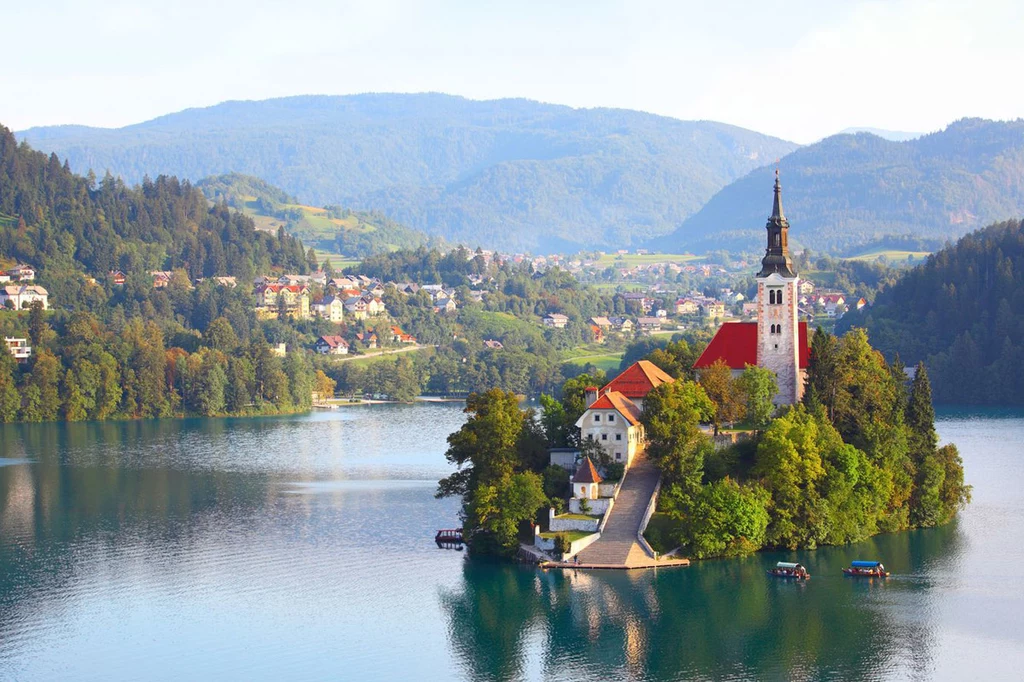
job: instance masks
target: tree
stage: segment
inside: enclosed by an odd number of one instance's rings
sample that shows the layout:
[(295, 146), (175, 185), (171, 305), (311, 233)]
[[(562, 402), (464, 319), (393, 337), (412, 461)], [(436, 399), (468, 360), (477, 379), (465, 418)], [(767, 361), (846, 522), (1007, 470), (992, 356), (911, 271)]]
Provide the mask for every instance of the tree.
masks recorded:
[(69, 369), (64, 374), (61, 390), (63, 397), (63, 416), (66, 421), (81, 421), (87, 418), (87, 412), (83, 397), (77, 380), (73, 372)]
[(315, 374), (314, 383), (314, 391), (317, 395), (319, 400), (322, 401), (333, 398), (335, 394), (336, 382), (321, 370), (317, 370)]
[(767, 369), (753, 365), (748, 365), (738, 379), (739, 389), (746, 399), (746, 413), (748, 421), (755, 429), (762, 430), (767, 427), (775, 410), (773, 400), (779, 391), (774, 373)]
[(819, 404), (823, 406), (829, 419), (835, 422), (835, 408), (840, 378), (838, 368), (838, 343), (835, 337), (819, 327), (814, 332), (805, 383), (804, 404), (812, 409)]
[(722, 359), (718, 359), (711, 366), (700, 373), (699, 383), (716, 408), (712, 417), (716, 436), (722, 423), (733, 423), (743, 418), (746, 409), (745, 398), (737, 381), (733, 379), (731, 369)]
[(36, 353), (33, 367), (28, 379), (30, 386), (36, 390), (39, 401), (33, 407), (33, 421), (57, 421), (60, 412), (61, 402), (58, 388), (60, 376), (60, 362), (54, 355), (44, 348)]
[(203, 335), (203, 340), (205, 345), (212, 349), (228, 353), (232, 352), (238, 345), (239, 341), (237, 336), (229, 321), (225, 317), (221, 316), (211, 321)]
[(15, 368), (15, 362), (11, 354), (0, 348), (0, 421), (7, 423), (17, 421), (20, 398), (16, 387), (14, 374)]
[(439, 482), (437, 497), (458, 495), (465, 497), (479, 485), (490, 485), (511, 475), (517, 463), (516, 448), (524, 417), (515, 394), (495, 389), (482, 393), (472, 393), (467, 398), (465, 412), (470, 416), (460, 430), (448, 436), (449, 447), (444, 457), (451, 463), (460, 470)]
[[(540, 476), (533, 472), (522, 472), (508, 475), (491, 484), (479, 486), (472, 496), (467, 521), (472, 521), (469, 543), (472, 548), (478, 542), (493, 542), (499, 553), (509, 555), (515, 551), (520, 523), (535, 517), (539, 509), (547, 503)], [(487, 534), (488, 538), (472, 538), (480, 533)]]
[(678, 484), (688, 491), (696, 490), (699, 486), (703, 471), (703, 459), (710, 444), (699, 428), (699, 424), (712, 418), (716, 408), (700, 384), (683, 380), (660, 385), (646, 395), (641, 419), (648, 439), (648, 455), (657, 465), (670, 484)]
[(930, 383), (924, 363), (920, 362), (917, 366), (906, 408), (906, 424), (910, 431), (910, 445), (912, 454), (920, 458), (936, 450), (938, 439), (934, 426), (935, 416)]
[(29, 336), (33, 347), (39, 348), (45, 339), (48, 326), (45, 319), (45, 315), (42, 302), (39, 300), (33, 300), (29, 307), (29, 319), (28, 324), (29, 330)]
[(769, 492), (757, 484), (743, 486), (728, 478), (706, 485), (693, 497), (682, 516), (682, 532), (676, 541), (688, 548), (689, 555), (698, 558), (706, 558), (716, 556), (736, 556), (756, 551), (764, 544), (769, 518), (766, 508), (770, 500)]

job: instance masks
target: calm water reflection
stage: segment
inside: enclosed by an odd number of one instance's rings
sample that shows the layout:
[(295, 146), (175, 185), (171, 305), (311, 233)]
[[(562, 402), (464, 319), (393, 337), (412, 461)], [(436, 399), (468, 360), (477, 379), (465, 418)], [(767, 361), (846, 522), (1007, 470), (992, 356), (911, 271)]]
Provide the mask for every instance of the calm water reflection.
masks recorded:
[[(1024, 558), (1024, 473), (1021, 462), (1022, 416), (943, 414), (940, 435), (961, 445), (976, 503), (955, 523), (942, 529), (879, 537), (861, 545), (799, 554), (815, 576), (806, 586), (766, 580), (763, 568), (790, 554), (701, 563), (690, 568), (636, 573), (551, 573), (464, 558), (460, 553), (436, 550), (430, 542), (435, 529), (452, 525), (458, 504), (433, 500), (434, 481), (446, 472), (444, 437), (464, 418), (457, 405), (357, 408), (296, 418), (4, 427), (0, 433), (0, 679), (394, 679), (718, 679), (1019, 678), (1024, 663), (1024, 592), (1017, 574)], [(843, 579), (838, 569), (854, 557), (882, 557), (896, 576), (883, 584)]]

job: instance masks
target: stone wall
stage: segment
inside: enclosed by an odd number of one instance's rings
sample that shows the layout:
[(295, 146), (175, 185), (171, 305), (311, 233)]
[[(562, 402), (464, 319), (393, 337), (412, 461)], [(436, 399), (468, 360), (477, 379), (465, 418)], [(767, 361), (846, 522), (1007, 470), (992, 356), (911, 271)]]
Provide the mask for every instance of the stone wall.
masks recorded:
[[(607, 510), (612, 498), (606, 498), (602, 497), (597, 499), (589, 499), (588, 502), (590, 509), (587, 513), (592, 515), (599, 516), (603, 515)], [(574, 497), (569, 499), (569, 509), (570, 513), (578, 514), (583, 513), (580, 509), (580, 502), (579, 498)]]
[(596, 532), (600, 523), (600, 519), (596, 518), (588, 519), (579, 519), (554, 516), (549, 519), (549, 528), (550, 532), (570, 531), (570, 530)]

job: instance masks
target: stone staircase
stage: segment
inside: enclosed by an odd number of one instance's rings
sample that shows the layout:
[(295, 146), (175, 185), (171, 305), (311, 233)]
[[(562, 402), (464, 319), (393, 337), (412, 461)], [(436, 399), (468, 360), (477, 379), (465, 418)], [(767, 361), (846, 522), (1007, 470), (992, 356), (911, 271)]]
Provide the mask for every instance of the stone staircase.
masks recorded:
[(637, 541), (637, 534), (645, 512), (659, 480), (659, 471), (641, 452), (634, 459), (625, 477), (600, 538), (577, 555), (580, 563), (598, 566), (616, 566), (627, 567), (652, 560)]

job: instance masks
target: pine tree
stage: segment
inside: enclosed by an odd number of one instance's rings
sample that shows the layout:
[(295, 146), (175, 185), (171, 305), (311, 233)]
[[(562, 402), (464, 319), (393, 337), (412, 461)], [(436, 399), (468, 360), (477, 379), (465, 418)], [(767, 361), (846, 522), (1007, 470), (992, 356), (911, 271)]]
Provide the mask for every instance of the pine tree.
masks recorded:
[(935, 452), (938, 440), (934, 425), (935, 415), (929, 378), (924, 363), (920, 362), (917, 366), (906, 409), (906, 423), (910, 430), (910, 447), (912, 455), (918, 463), (927, 455)]

